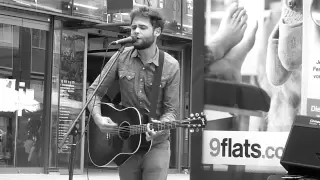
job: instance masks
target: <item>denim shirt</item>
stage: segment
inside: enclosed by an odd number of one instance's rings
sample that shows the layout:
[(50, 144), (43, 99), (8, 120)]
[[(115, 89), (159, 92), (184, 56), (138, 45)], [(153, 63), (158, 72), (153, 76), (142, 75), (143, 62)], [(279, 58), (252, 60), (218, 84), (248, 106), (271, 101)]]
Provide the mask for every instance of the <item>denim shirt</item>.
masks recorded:
[[(159, 50), (157, 47), (155, 58), (148, 60), (144, 65), (141, 60), (136, 49), (132, 47), (126, 47), (119, 57), (117, 61), (111, 68), (109, 73), (102, 83), (99, 89), (97, 90), (95, 104), (93, 103), (94, 97), (88, 105), (90, 111), (94, 105), (92, 115), (97, 113), (101, 114), (100, 100), (106, 93), (108, 89), (113, 83), (115, 80), (119, 80), (121, 96), (121, 105), (128, 107), (135, 107), (139, 110), (143, 109), (150, 110), (151, 88), (152, 88), (153, 78), (155, 74), (155, 66), (159, 66)], [(157, 118), (161, 121), (165, 119), (171, 121), (176, 119), (178, 115), (179, 107), (180, 72), (179, 62), (170, 55), (164, 52), (164, 61), (159, 94), (156, 111)], [(89, 98), (97, 87), (101, 75), (99, 75), (89, 88), (87, 94)], [(116, 56), (116, 54), (114, 54), (105, 66), (101, 74), (104, 74), (109, 67)], [(163, 136), (158, 138), (159, 140), (167, 137), (169, 133), (166, 131)]]

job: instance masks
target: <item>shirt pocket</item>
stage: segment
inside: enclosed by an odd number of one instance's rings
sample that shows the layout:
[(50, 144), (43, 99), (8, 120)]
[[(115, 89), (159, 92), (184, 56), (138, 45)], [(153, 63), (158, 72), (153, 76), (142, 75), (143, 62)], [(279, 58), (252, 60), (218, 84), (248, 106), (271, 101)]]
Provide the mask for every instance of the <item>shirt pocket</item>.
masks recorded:
[(120, 70), (119, 73), (119, 80), (121, 89), (125, 91), (129, 91), (129, 93), (133, 93), (134, 91), (134, 84), (135, 72), (128, 71), (122, 70)]

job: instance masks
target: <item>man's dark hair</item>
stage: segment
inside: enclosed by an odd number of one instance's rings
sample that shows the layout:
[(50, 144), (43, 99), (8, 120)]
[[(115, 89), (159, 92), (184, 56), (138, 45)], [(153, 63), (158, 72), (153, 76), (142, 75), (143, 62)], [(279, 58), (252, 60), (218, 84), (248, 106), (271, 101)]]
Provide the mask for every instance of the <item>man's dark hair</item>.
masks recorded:
[(131, 20), (131, 24), (135, 17), (142, 17), (149, 18), (150, 22), (152, 25), (154, 29), (160, 27), (162, 32), (164, 27), (165, 21), (161, 15), (160, 13), (155, 10), (148, 8), (150, 7), (143, 6), (136, 9), (135, 9), (131, 12), (130, 16)]

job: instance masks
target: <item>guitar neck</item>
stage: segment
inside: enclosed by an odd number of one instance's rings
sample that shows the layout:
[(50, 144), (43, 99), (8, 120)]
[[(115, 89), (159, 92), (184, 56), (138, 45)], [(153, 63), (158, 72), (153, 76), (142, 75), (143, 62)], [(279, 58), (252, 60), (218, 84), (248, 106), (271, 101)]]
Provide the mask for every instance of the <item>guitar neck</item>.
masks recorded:
[[(173, 129), (177, 128), (179, 123), (177, 122), (161, 122), (159, 123), (149, 123), (150, 125), (150, 129), (153, 129), (155, 131), (159, 131)], [(140, 125), (131, 125), (130, 128), (130, 133), (131, 135), (140, 134), (147, 132), (147, 124), (144, 124)]]

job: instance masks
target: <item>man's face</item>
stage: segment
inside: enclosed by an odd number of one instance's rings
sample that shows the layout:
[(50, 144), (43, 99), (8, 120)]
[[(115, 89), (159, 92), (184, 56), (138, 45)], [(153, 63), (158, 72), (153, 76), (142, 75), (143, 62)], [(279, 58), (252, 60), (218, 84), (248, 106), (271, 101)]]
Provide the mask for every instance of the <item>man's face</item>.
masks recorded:
[(137, 37), (137, 40), (133, 45), (136, 49), (141, 50), (148, 48), (155, 42), (156, 38), (159, 34), (159, 28), (155, 29), (153, 27), (149, 19), (144, 17), (135, 17), (132, 22), (131, 27), (131, 35)]

